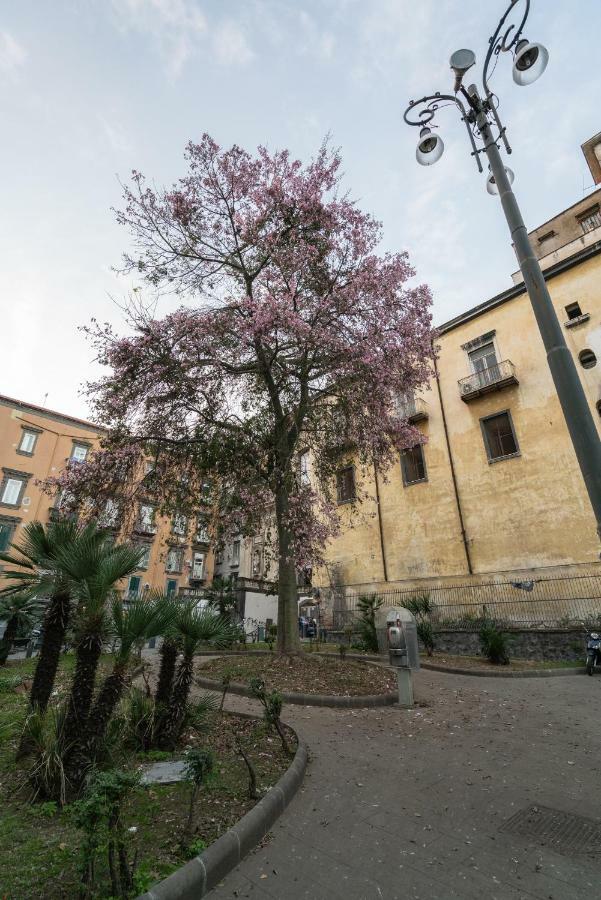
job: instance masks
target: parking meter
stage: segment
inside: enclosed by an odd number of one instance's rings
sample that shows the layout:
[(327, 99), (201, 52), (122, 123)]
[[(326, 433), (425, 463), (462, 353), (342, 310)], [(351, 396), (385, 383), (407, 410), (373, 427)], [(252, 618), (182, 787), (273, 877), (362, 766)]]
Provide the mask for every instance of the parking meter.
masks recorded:
[(376, 615), (376, 628), (380, 650), (388, 652), (389, 664), (396, 669), (399, 693), (399, 704), (406, 707), (413, 707), (412, 671), (420, 668), (419, 648), (418, 643), (416, 622), (412, 614), (406, 609), (402, 607), (387, 609), (380, 609)]

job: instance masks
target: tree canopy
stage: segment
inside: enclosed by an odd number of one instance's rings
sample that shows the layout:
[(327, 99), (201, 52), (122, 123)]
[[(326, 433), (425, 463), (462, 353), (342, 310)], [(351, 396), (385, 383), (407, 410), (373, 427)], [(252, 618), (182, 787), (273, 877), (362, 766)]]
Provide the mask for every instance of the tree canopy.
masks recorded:
[[(72, 464), (53, 484), (80, 499), (85, 494), (97, 508), (135, 484), (138, 497), (157, 496), (174, 510), (194, 511), (208, 475), (219, 483), (219, 526), (223, 533), (252, 533), (267, 516), (274, 516), (280, 598), (278, 638), (280, 649), (291, 644), (296, 627), (296, 569), (322, 562), (324, 547), (339, 525), (333, 481), (341, 447), (352, 447), (357, 460), (386, 470), (400, 449), (423, 439), (399, 414), (398, 398), (423, 386), (430, 373), (432, 331), (429, 288), (408, 284), (414, 274), (406, 253), (377, 253), (382, 227), (340, 189), (340, 155), (325, 144), (306, 166), (285, 151), (271, 152), (261, 146), (254, 156), (236, 146), (224, 151), (207, 135), (187, 147), (188, 173), (169, 189), (156, 190), (135, 170), (117, 218), (130, 232), (134, 244), (124, 263), (124, 272), (139, 274), (141, 291), (176, 294), (182, 305), (162, 318), (155, 317), (150, 306), (134, 297), (128, 309), (130, 333), (123, 337), (96, 323), (90, 329), (100, 360), (109, 373), (88, 387), (95, 415), (109, 430), (102, 449), (85, 463)], [(299, 453), (311, 453), (311, 480), (299, 476)], [(153, 469), (143, 477), (143, 459), (154, 457)]]

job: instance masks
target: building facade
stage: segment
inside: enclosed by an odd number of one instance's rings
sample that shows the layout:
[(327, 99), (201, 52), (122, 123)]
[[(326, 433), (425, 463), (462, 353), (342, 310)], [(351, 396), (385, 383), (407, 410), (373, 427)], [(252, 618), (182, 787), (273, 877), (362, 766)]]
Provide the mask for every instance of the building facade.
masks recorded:
[[(341, 534), (328, 548), (328, 565), (315, 575), (314, 586), (326, 595), (343, 586), (347, 592), (377, 591), (483, 581), (501, 573), (520, 579), (524, 572), (546, 574), (598, 568), (600, 550), (595, 521), (546, 360), (545, 351), (525, 287), (518, 272), (511, 288), (439, 327), (437, 341), (438, 353), (430, 383), (421, 396), (403, 399), (408, 417), (424, 435), (425, 443), (402, 453), (397, 465), (385, 473), (354, 469), (352, 455), (341, 461), (338, 489)], [(597, 189), (530, 234), (546, 278), (553, 303), (575, 361), (597, 426), (601, 430), (601, 189)], [(588, 156), (601, 159), (600, 134), (586, 145)]]
[(261, 534), (253, 537), (238, 536), (216, 552), (214, 563), (214, 576), (226, 580), (231, 580), (236, 584), (237, 600), (237, 610), (243, 622), (247, 634), (254, 636), (259, 627), (276, 623), (278, 601), (274, 586), (274, 574), (276, 567), (271, 557), (270, 546), (265, 534)]
[[(36, 483), (58, 475), (69, 461), (84, 461), (100, 440), (102, 429), (89, 422), (0, 395), (0, 550), (7, 550), (12, 542), (18, 541), (23, 526), (32, 521), (47, 523), (61, 516), (61, 496), (49, 497)], [(209, 532), (209, 505), (200, 501), (198, 515), (191, 520), (183, 516), (166, 517), (158, 515), (155, 504), (150, 500), (139, 503), (130, 540), (145, 552), (139, 569), (123, 587), (127, 596), (137, 596), (150, 589), (181, 595), (193, 594), (200, 590), (212, 576), (212, 557)], [(118, 530), (117, 509), (107, 509), (105, 524)]]

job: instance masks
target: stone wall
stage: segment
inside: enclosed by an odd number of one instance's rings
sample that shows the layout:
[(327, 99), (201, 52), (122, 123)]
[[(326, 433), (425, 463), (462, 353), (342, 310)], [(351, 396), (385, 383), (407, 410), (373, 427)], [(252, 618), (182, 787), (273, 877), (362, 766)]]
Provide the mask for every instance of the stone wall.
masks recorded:
[[(507, 629), (503, 632), (508, 635), (510, 657), (521, 659), (577, 660), (585, 657), (586, 640), (584, 632), (580, 629), (533, 629), (527, 630)], [(455, 629), (436, 629), (434, 634), (435, 638), (435, 654), (446, 653), (467, 656), (480, 656), (480, 644), (478, 632)], [(328, 631), (326, 638), (327, 642), (348, 644), (348, 637), (344, 632)], [(359, 635), (353, 635), (352, 641), (359, 640)]]
[[(510, 656), (514, 658), (529, 659), (540, 659), (573, 660), (585, 658), (585, 636), (580, 629), (559, 629), (529, 630), (507, 629), (503, 632), (508, 635)], [(435, 630), (435, 652), (471, 656), (480, 655), (479, 633), (460, 630)]]

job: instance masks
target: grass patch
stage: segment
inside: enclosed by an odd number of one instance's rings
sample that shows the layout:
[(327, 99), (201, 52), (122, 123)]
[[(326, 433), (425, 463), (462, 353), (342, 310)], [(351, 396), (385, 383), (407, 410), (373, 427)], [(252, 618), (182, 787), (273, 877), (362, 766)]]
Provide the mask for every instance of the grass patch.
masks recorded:
[[(13, 689), (2, 694), (0, 704), (0, 802), (3, 806), (0, 821), (0, 896), (16, 900), (56, 900), (78, 896), (78, 870), (81, 833), (75, 826), (70, 806), (61, 809), (52, 803), (29, 804), (23, 784), (25, 774), (14, 764), (14, 755), (27, 705), (27, 694)], [(255, 768), (259, 790), (264, 791), (274, 784), (290, 764), (290, 758), (283, 754), (279, 737), (269, 731), (262, 722), (212, 712), (206, 734), (185, 733), (180, 749), (175, 754), (157, 753), (130, 755), (124, 762), (124, 768), (141, 770), (160, 760), (182, 757), (187, 748), (202, 747), (213, 751), (215, 759), (214, 772), (199, 794), (192, 846), (197, 853), (235, 824), (255, 803), (248, 794), (248, 769), (234, 746), (240, 741)], [(188, 810), (190, 784), (181, 782), (173, 785), (151, 785), (137, 787), (125, 805), (124, 820), (130, 842), (130, 859), (137, 850), (138, 861), (134, 897), (187, 861), (193, 851), (182, 849), (180, 841)], [(68, 689), (74, 658), (68, 654), (62, 658), (56, 685), (59, 695)], [(6, 671), (12, 675), (31, 676), (35, 660), (14, 661)], [(110, 882), (101, 862), (97, 898), (110, 897)], [(289, 731), (289, 742), (294, 746), (294, 735)], [(102, 663), (107, 668), (108, 656)]]

